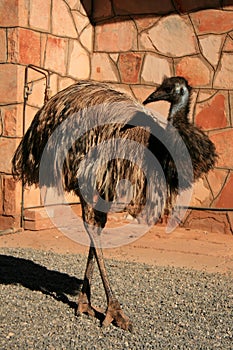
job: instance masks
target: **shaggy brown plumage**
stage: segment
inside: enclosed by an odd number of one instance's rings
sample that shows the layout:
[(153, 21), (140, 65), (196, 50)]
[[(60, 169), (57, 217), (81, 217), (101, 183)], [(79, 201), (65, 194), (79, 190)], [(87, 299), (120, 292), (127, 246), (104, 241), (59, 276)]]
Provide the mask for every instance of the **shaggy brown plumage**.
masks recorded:
[[(121, 310), (120, 305), (112, 291), (106, 273), (101, 249), (98, 242), (100, 233), (107, 220), (107, 211), (102, 211), (93, 203), (97, 192), (102, 199), (110, 202), (114, 200), (119, 182), (123, 179), (129, 180), (133, 186), (130, 202), (123, 208), (135, 217), (146, 207), (145, 220), (155, 223), (163, 213), (166, 203), (170, 201), (172, 205), (179, 191), (190, 187), (194, 181), (213, 167), (216, 157), (214, 146), (205, 134), (188, 121), (187, 115), (189, 111), (190, 95), (191, 89), (185, 79), (176, 77), (164, 80), (163, 84), (146, 100), (144, 104), (161, 99), (167, 99), (171, 105), (167, 124), (160, 121), (140, 104), (125, 94), (114, 90), (107, 84), (84, 81), (73, 85), (55, 95), (39, 110), (14, 155), (12, 171), (16, 179), (22, 179), (24, 184), (37, 184), (49, 186), (61, 186), (67, 191), (73, 191), (80, 197), (84, 224), (91, 241), (83, 288), (79, 298), (78, 313), (85, 312), (92, 315), (95, 313), (90, 298), (90, 289), (94, 260), (96, 258), (107, 297), (108, 306), (103, 324), (106, 325), (113, 321), (122, 329), (131, 329), (131, 323)], [(168, 192), (170, 200), (165, 199)], [(154, 165), (155, 161), (151, 154), (158, 160)]]

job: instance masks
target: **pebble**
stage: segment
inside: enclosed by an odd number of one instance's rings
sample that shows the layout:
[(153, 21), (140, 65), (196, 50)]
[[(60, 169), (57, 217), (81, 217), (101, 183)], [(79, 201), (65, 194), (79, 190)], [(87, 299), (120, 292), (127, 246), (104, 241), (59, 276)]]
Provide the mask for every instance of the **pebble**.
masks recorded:
[[(131, 319), (134, 325), (132, 333), (119, 329), (112, 325), (106, 328), (101, 328), (98, 320), (86, 316), (76, 317), (74, 310), (81, 285), (87, 257), (81, 255), (67, 254), (62, 255), (51, 252), (45, 252), (29, 249), (20, 249), (0, 248), (0, 282), (1, 293), (0, 318), (0, 349), (5, 350), (12, 349), (63, 350), (112, 350), (129, 349), (133, 350), (172, 349), (233, 349), (233, 274), (215, 274), (171, 267), (160, 267), (130, 262), (106, 260), (107, 268), (112, 286), (125, 312)], [(96, 267), (92, 288), (93, 304), (100, 307), (106, 307), (106, 301), (101, 281)]]

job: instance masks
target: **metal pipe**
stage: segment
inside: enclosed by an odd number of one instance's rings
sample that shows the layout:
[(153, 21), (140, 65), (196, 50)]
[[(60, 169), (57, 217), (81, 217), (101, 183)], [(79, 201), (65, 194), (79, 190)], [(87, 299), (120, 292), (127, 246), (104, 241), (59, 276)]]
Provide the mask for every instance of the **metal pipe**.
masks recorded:
[[(44, 104), (48, 101), (49, 97), (50, 83), (50, 72), (47, 70), (30, 64), (28, 65), (27, 65), (25, 69), (24, 84), (24, 93), (23, 114), (23, 120), (22, 131), (23, 137), (25, 133), (26, 115), (26, 109), (28, 98), (29, 95), (32, 94), (33, 85), (33, 81), (31, 86), (29, 89), (28, 74), (28, 70), (30, 69), (34, 70), (38, 72), (44, 76), (46, 81), (46, 85), (44, 95)], [(24, 196), (25, 186), (23, 174), (23, 170), (22, 172), (22, 178), (21, 199), (21, 211), (20, 216), (21, 214), (20, 221), (20, 225), (23, 229), (24, 227), (24, 208), (25, 210), (24, 203)]]

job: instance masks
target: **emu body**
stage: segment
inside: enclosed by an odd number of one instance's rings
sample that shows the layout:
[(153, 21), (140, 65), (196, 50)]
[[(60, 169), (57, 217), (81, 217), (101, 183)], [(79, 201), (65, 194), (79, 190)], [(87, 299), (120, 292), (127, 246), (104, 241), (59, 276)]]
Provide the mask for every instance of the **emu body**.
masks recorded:
[[(91, 282), (95, 259), (98, 266), (107, 298), (107, 308), (103, 322), (105, 326), (113, 322), (121, 328), (130, 330), (132, 325), (129, 319), (123, 312), (111, 288), (107, 275), (100, 242), (101, 231), (105, 227), (108, 210), (101, 210), (97, 203), (103, 200), (111, 204), (117, 196), (117, 187), (121, 180), (126, 179), (133, 185), (130, 202), (125, 204), (124, 210), (137, 217), (146, 205), (145, 221), (155, 223), (163, 213), (167, 202), (172, 206), (179, 191), (190, 187), (194, 181), (213, 167), (216, 157), (214, 146), (205, 134), (188, 121), (191, 88), (184, 78), (175, 77), (165, 80), (159, 88), (145, 100), (144, 104), (162, 99), (169, 101), (171, 105), (167, 123), (162, 124), (142, 105), (125, 94), (116, 91), (106, 84), (84, 81), (73, 85), (55, 95), (39, 110), (22, 140), (14, 156), (12, 170), (15, 178), (22, 179), (24, 184), (39, 184), (46, 187), (62, 184), (65, 191), (74, 191), (81, 200), (83, 222), (90, 239), (90, 247), (82, 290), (79, 296), (77, 314), (85, 313), (96, 315), (95, 309), (91, 303)], [(62, 158), (55, 151), (65, 144), (74, 130), (81, 131)], [(146, 149), (158, 160), (159, 166), (153, 170), (146, 156)], [(112, 147), (116, 147), (116, 158), (106, 161), (112, 140)], [(183, 156), (186, 146), (192, 162), (191, 167)], [(45, 153), (50, 161), (40, 165)], [(107, 151), (103, 148), (97, 149), (100, 144), (108, 144)], [(47, 176), (40, 177), (41, 166)], [(57, 138), (52, 137), (56, 130), (60, 130)], [(54, 159), (48, 157), (52, 148)], [(169, 149), (174, 150), (175, 158), (170, 154)], [(98, 201), (94, 203), (95, 194), (98, 194)], [(96, 148), (95, 157), (90, 156)]]

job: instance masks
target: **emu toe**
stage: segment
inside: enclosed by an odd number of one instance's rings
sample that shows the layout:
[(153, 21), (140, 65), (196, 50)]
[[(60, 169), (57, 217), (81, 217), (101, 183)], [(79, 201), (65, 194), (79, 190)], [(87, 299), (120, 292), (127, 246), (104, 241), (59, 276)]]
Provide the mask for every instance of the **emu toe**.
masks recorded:
[(95, 311), (93, 307), (91, 305), (88, 299), (86, 294), (84, 294), (81, 292), (78, 299), (78, 306), (76, 310), (76, 316), (80, 316), (84, 313), (89, 315), (90, 316), (94, 317), (95, 315)]
[(127, 330), (131, 332), (132, 332), (132, 324), (128, 316), (126, 316), (120, 306), (119, 302), (118, 301), (114, 301), (109, 303), (104, 321), (103, 320), (102, 326), (106, 327), (111, 323), (112, 323), (116, 326), (123, 329), (123, 330)]
[(104, 310), (96, 307), (92, 306), (88, 299), (86, 294), (81, 292), (78, 299), (78, 305), (75, 313), (78, 317), (82, 315), (83, 314), (85, 314), (89, 316), (99, 319), (102, 323), (104, 319)]

